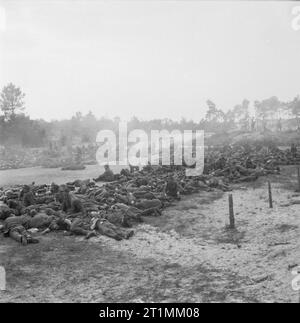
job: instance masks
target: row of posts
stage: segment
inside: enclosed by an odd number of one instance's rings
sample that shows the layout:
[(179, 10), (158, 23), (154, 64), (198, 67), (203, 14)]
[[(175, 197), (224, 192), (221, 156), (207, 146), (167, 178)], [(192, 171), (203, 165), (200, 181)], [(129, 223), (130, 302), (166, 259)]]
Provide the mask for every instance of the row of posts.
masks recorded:
[[(234, 229), (235, 227), (235, 219), (233, 201), (233, 195), (231, 194), (229, 194), (229, 227), (230, 229)], [(268, 181), (268, 194), (269, 204), (269, 208), (273, 209), (273, 205), (272, 188), (271, 183), (272, 182)], [(297, 192), (300, 192), (300, 167), (297, 167), (297, 175), (298, 183)]]

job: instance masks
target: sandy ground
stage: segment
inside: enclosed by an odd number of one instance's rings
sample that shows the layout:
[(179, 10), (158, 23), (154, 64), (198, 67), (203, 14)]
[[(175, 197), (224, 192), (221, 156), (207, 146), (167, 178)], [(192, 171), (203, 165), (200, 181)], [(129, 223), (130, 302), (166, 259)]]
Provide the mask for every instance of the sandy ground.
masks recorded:
[[(82, 180), (90, 178), (91, 179), (97, 177), (104, 172), (104, 167), (97, 164), (98, 165), (87, 165), (85, 170), (77, 170), (73, 171), (67, 170), (61, 170), (61, 168), (51, 168), (35, 167), (19, 169), (0, 170), (0, 187), (7, 187), (12, 185), (25, 184), (30, 184), (34, 181), (37, 185), (46, 184), (50, 184), (54, 182), (58, 184), (64, 184), (67, 182), (71, 182), (76, 179), (80, 179)], [(111, 166), (111, 168), (115, 174), (120, 172), (122, 168), (127, 168), (120, 166)]]
[(7, 273), (7, 292), (0, 292), (0, 302), (193, 302), (299, 302), (299, 294), (293, 290), (291, 284), (294, 277), (290, 270), (300, 264), (300, 226), (299, 205), (281, 206), (293, 199), (300, 199), (294, 192), (296, 178), (294, 168), (284, 168), (283, 175), (271, 177), (274, 197), (274, 209), (269, 208), (266, 178), (262, 178), (256, 183), (236, 187), (233, 192), (236, 221), (236, 230), (230, 230), (225, 227), (228, 221), (228, 194), (221, 192), (204, 192), (184, 198), (181, 202), (167, 209), (160, 218), (146, 218), (144, 223), (135, 228), (135, 235), (129, 240), (120, 242), (101, 236), (87, 240), (52, 233), (42, 237), (40, 244), (23, 247), (9, 239), (0, 238), (0, 265), (5, 266)]
[(0, 170), (0, 187), (4, 187), (12, 185), (25, 184), (31, 184), (34, 180), (37, 185), (44, 184), (50, 184), (54, 182), (58, 184), (63, 184), (70, 181), (74, 181), (74, 179), (81, 179), (94, 178), (99, 176), (103, 171), (103, 167), (96, 165), (88, 165), (85, 170), (67, 171), (62, 171), (61, 168), (50, 168), (36, 167), (20, 169)]

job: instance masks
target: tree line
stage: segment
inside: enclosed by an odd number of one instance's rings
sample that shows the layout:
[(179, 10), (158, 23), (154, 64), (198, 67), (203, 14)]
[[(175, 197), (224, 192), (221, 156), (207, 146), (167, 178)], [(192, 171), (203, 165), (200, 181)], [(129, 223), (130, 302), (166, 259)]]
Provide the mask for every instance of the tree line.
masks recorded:
[[(2, 88), (0, 95), (0, 144), (5, 146), (12, 145), (20, 145), (26, 147), (38, 147), (50, 145), (54, 142), (62, 146), (72, 145), (74, 141), (78, 144), (94, 143), (99, 130), (105, 129), (118, 130), (120, 118), (116, 117), (112, 119), (103, 117), (99, 119), (94, 116), (92, 112), (84, 115), (78, 111), (71, 119), (47, 122), (43, 120), (33, 120), (25, 114), (25, 93), (18, 87), (11, 82)], [(133, 117), (128, 123), (128, 130), (138, 129), (142, 129), (148, 132), (154, 129), (158, 130), (165, 129), (170, 131), (175, 129), (182, 130), (197, 130), (201, 129), (207, 132), (225, 132), (238, 129), (245, 131), (267, 131), (270, 124), (276, 122), (275, 127), (277, 131), (282, 131), (283, 123), (286, 122), (300, 130), (300, 97), (298, 96), (288, 102), (282, 102), (275, 96), (261, 101), (254, 101), (254, 115), (251, 111), (250, 106), (250, 101), (246, 99), (229, 110), (225, 112), (220, 108), (211, 100), (207, 100), (206, 114), (204, 118), (197, 122), (183, 118), (179, 121), (175, 121), (167, 118), (163, 119), (143, 120)]]

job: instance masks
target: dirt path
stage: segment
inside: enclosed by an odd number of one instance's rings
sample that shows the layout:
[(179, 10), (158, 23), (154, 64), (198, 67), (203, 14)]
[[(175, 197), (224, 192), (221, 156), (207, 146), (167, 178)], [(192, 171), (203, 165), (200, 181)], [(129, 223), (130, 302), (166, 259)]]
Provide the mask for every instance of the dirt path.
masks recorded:
[(22, 302), (26, 301), (59, 302), (169, 302), (298, 302), (298, 294), (291, 289), (292, 274), (291, 268), (300, 263), (300, 248), (299, 231), (300, 226), (299, 205), (284, 207), (280, 205), (292, 199), (293, 192), (286, 189), (285, 176), (278, 176), (273, 185), (274, 209), (270, 210), (268, 206), (266, 186), (257, 184), (254, 190), (251, 185), (233, 191), (237, 231), (226, 231), (225, 226), (228, 216), (228, 196), (219, 192), (208, 193), (204, 192), (194, 196), (185, 198), (178, 204), (165, 211), (162, 217), (146, 219), (145, 223), (137, 227), (135, 236), (130, 240), (118, 242), (102, 236), (86, 241), (80, 238), (67, 237), (60, 234), (51, 234), (42, 238), (40, 244), (21, 247), (9, 239), (0, 238), (0, 264), (4, 265), (7, 271), (8, 291), (0, 293), (0, 302)]

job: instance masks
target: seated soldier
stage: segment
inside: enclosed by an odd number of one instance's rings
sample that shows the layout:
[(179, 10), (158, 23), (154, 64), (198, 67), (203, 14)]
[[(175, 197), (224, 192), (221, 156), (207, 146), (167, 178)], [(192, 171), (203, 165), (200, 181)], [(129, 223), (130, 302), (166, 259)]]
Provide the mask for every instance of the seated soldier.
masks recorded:
[(214, 166), (216, 167), (213, 167), (217, 170), (218, 169), (223, 169), (226, 165), (226, 161), (225, 157), (221, 156), (223, 157), (218, 158), (216, 161)]
[(249, 156), (246, 160), (245, 166), (248, 168), (254, 169), (256, 168), (256, 164), (253, 162), (251, 157)]
[(59, 185), (58, 185), (53, 182), (52, 184), (51, 182), (50, 189), (51, 194), (55, 195), (56, 194), (59, 192)]
[(21, 191), (21, 196), (23, 196), (23, 203), (24, 207), (27, 207), (35, 204), (35, 199), (32, 191), (30, 187), (31, 186), (25, 185), (23, 188), (22, 193)]
[(62, 205), (62, 210), (65, 212), (77, 213), (81, 212), (85, 213), (85, 211), (81, 201), (77, 198), (75, 194), (69, 191), (69, 190), (65, 185), (61, 185), (59, 191), (59, 192), (56, 197), (56, 198)]
[(179, 186), (177, 182), (175, 180), (172, 174), (170, 174), (164, 188), (164, 193), (166, 196), (172, 198), (170, 199), (175, 199), (180, 200)]
[(120, 173), (121, 176), (123, 176), (127, 178), (131, 178), (132, 176), (132, 175), (128, 169), (122, 169)]
[(131, 175), (132, 174), (136, 171), (138, 172), (139, 170), (139, 166), (134, 166), (130, 164), (129, 166), (130, 170)]
[(105, 165), (104, 168), (105, 169), (104, 173), (97, 178), (93, 180), (96, 182), (102, 181), (107, 182), (111, 182), (115, 180), (115, 177), (109, 166), (110, 165)]

